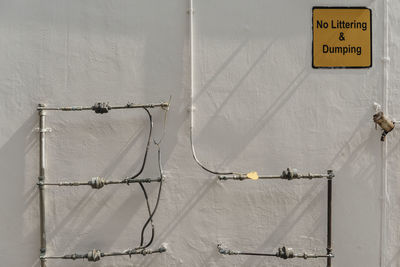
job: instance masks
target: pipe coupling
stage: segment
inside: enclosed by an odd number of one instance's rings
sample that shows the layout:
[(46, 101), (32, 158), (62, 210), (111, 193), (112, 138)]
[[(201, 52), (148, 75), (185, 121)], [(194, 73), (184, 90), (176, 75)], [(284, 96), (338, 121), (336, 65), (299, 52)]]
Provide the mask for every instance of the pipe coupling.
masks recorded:
[(95, 103), (92, 107), (92, 109), (95, 113), (100, 114), (109, 113), (107, 112), (111, 109), (108, 103), (104, 102), (97, 102), (99, 103)]
[(277, 253), (276, 254), (277, 257), (284, 259), (294, 258), (295, 254), (294, 255), (294, 250), (291, 248), (287, 248), (284, 246), (281, 248), (279, 248)]
[(93, 249), (93, 250), (88, 252), (88, 256), (87, 257), (88, 261), (90, 261), (95, 262), (100, 260), (101, 258), (101, 251), (99, 250)]
[(93, 177), (88, 183), (90, 184), (93, 189), (99, 189), (103, 187), (105, 185), (106, 181), (104, 178), (97, 177)]
[(387, 117), (386, 117), (382, 111), (379, 111), (379, 112), (373, 115), (373, 120), (375, 124), (380, 126), (382, 128), (383, 132), (381, 136), (381, 141), (385, 141), (385, 138), (387, 134), (393, 130), (395, 126), (393, 121), (392, 121)]
[(286, 168), (288, 169), (283, 171), (281, 176), (283, 180), (284, 179), (291, 180), (299, 177), (299, 175), (297, 169)]

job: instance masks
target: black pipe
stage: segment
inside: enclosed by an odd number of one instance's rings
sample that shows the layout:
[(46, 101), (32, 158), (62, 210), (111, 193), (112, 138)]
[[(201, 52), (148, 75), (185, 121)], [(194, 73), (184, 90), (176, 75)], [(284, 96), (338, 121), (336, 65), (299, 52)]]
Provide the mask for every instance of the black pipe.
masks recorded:
[[(327, 200), (327, 255), (332, 255), (332, 180), (334, 176), (332, 170), (329, 170), (328, 173), (329, 176), (327, 180), (328, 187)], [(331, 257), (327, 257), (327, 267), (331, 267)]]

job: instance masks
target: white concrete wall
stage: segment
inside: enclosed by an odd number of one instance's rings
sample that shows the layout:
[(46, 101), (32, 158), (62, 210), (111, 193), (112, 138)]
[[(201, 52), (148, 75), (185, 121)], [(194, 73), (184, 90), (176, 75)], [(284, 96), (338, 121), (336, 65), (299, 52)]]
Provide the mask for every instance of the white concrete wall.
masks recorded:
[[(39, 218), (37, 181), (38, 171), (38, 119), (35, 107), (39, 102), (57, 105), (90, 105), (97, 101), (108, 101), (113, 104), (156, 102), (173, 96), (163, 145), (163, 165), (167, 175), (158, 212), (155, 217), (156, 233), (155, 247), (168, 242), (168, 252), (161, 255), (106, 258), (91, 266), (325, 266), (325, 260), (281, 260), (270, 258), (219, 255), (215, 249), (218, 241), (231, 248), (252, 251), (272, 251), (283, 244), (299, 250), (326, 252), (326, 187), (324, 181), (299, 181), (217, 182), (215, 176), (206, 173), (195, 164), (190, 151), (188, 106), (190, 102), (188, 1), (95, 0), (91, 1), (57, 0), (2, 0), (0, 4), (0, 169), (2, 173), (0, 247), (1, 266), (39, 266)], [(195, 0), (195, 52), (196, 56), (195, 139), (198, 156), (209, 168), (275, 174), (290, 166), (305, 172), (324, 172), (328, 169), (335, 169), (333, 238), (335, 255), (333, 267), (377, 267), (383, 259), (387, 266), (400, 266), (399, 192), (399, 134), (396, 130), (388, 135), (388, 182), (387, 225), (381, 225), (383, 168), (385, 164), (379, 134), (371, 121), (373, 101), (383, 103), (384, 2), (375, 0), (329, 1)], [(59, 181), (70, 177), (83, 181), (98, 175), (116, 179), (134, 172), (140, 165), (147, 131), (146, 116), (143, 111), (113, 112), (102, 116), (91, 113), (49, 113), (48, 122), (53, 131), (48, 137), (48, 181)], [(97, 191), (86, 188), (52, 188), (47, 191), (47, 208), (48, 254), (67, 254), (96, 248), (106, 251), (133, 248), (138, 244), (142, 224), (147, 219), (144, 199), (139, 187), (131, 186), (110, 186)], [(319, 70), (311, 68), (311, 8), (316, 5), (343, 5), (368, 6), (373, 11), (373, 65), (371, 69), (348, 70)], [(389, 107), (390, 114), (400, 119), (399, 97), (400, 76), (400, 2), (389, 1), (390, 28)], [(157, 175), (156, 151), (153, 146), (145, 174)], [(47, 266), (88, 266), (86, 261), (52, 261)], [(163, 113), (154, 109), (156, 136), (160, 136)], [(149, 185), (151, 200), (155, 201), (157, 185)], [(387, 233), (387, 241), (381, 246), (381, 232)]]

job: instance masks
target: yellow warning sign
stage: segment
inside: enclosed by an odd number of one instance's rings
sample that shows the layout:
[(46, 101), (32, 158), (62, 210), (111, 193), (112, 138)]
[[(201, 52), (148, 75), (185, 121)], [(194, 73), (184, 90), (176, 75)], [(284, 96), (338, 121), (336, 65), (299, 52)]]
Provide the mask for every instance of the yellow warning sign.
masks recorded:
[(372, 66), (372, 46), (371, 42), (372, 36), (371, 10), (364, 7), (313, 7), (313, 68), (367, 68)]

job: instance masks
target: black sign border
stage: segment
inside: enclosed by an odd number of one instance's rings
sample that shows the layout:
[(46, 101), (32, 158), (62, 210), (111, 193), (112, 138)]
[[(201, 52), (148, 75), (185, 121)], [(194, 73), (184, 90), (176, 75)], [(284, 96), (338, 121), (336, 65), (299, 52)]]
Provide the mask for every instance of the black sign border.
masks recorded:
[[(372, 40), (372, 11), (370, 8), (363, 6), (314, 6), (312, 9), (312, 68), (317, 69), (358, 69), (371, 68), (373, 64), (372, 49), (373, 44)], [(332, 67), (328, 66), (315, 66), (314, 63), (314, 10), (317, 9), (365, 9), (369, 10), (370, 14), (370, 43), (371, 41), (370, 50), (370, 65), (368, 66), (336, 66)]]

